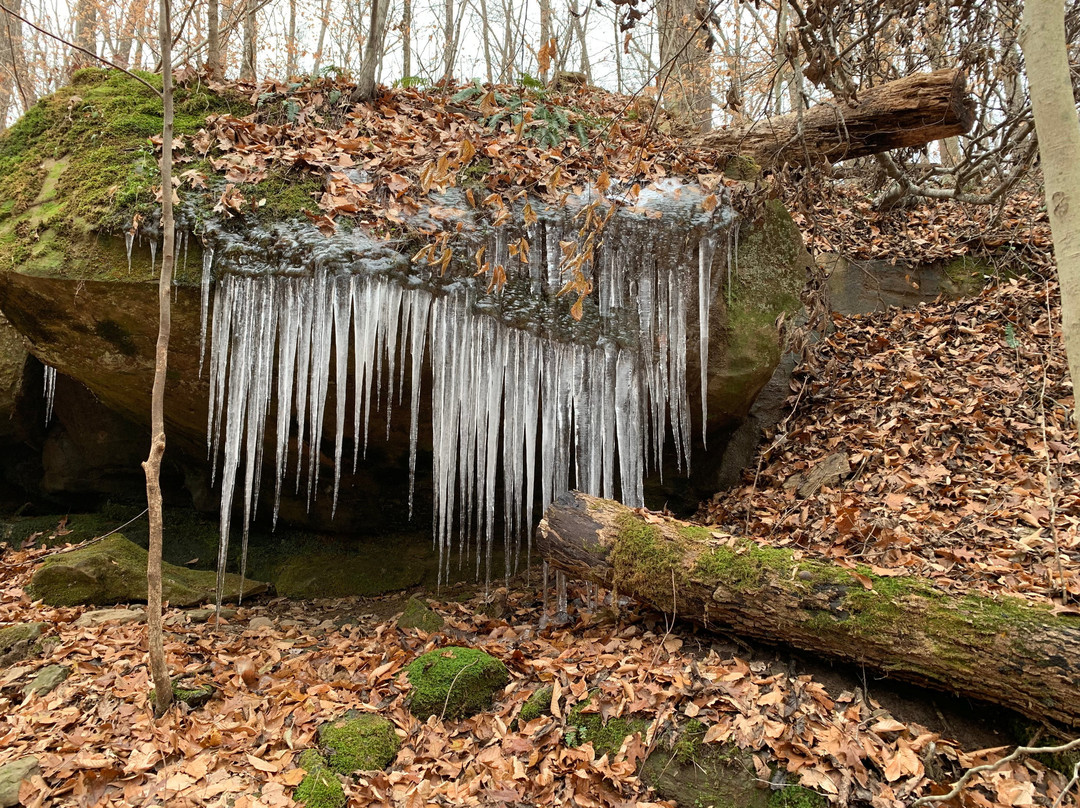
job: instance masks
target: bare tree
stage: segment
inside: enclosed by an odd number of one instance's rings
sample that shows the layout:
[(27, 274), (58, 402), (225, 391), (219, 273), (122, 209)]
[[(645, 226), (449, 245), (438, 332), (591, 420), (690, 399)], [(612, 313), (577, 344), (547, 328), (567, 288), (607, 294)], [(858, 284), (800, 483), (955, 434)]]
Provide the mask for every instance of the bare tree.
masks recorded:
[[(1063, 335), (1074, 392), (1080, 381), (1080, 125), (1078, 121), (1066, 45), (1064, 0), (1026, 0), (1021, 44), (1027, 68), (1029, 88), (1039, 143), (1039, 151), (1058, 273), (1062, 304)], [(1080, 408), (1074, 403), (1073, 420), (1080, 425)]]
[(78, 0), (75, 7), (74, 16), (74, 43), (81, 51), (76, 51), (71, 60), (71, 71), (95, 63), (93, 58), (97, 55), (96, 39), (98, 19), (98, 11), (96, 0)]
[(162, 612), (162, 578), (163, 516), (160, 472), (166, 441), (164, 418), (164, 399), (171, 325), (171, 291), (175, 252), (172, 173), (173, 126), (172, 51), (171, 12), (170, 0), (159, 0), (159, 42), (163, 84), (162, 90), (163, 110), (161, 177), (163, 245), (161, 274), (159, 280), (159, 326), (155, 358), (155, 367), (151, 408), (151, 446), (148, 458), (143, 464), (147, 482), (147, 495), (149, 518), (149, 548), (147, 573), (148, 593), (147, 618), (151, 672), (155, 688), (155, 713), (161, 715), (169, 708), (173, 695), (163, 645)]
[(411, 0), (403, 0), (403, 7), (402, 20), (400, 26), (400, 30), (402, 39), (403, 59), (403, 77), (409, 78), (413, 76), (412, 69), (412, 4)]

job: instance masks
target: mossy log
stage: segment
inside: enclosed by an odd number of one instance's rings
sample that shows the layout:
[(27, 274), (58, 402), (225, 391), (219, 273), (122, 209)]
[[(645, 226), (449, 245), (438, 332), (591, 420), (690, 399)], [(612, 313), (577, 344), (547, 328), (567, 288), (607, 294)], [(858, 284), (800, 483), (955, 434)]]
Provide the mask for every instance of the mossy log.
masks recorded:
[(752, 157), (763, 168), (840, 161), (879, 153), (898, 148), (915, 147), (968, 132), (974, 122), (974, 105), (966, 89), (966, 75), (958, 69), (947, 69), (910, 76), (862, 91), (854, 102), (827, 101), (803, 111), (801, 115), (793, 113), (764, 119), (745, 126), (716, 130), (694, 138), (689, 145)]
[(849, 568), (821, 561), (796, 559), (790, 550), (775, 548), (657, 515), (639, 512), (614, 502), (571, 492), (549, 507), (536, 532), (539, 551), (549, 563), (579, 579), (590, 580), (668, 612), (706, 624), (726, 627), (744, 635), (854, 661), (907, 681), (1000, 704), (1036, 719), (1080, 727), (1080, 617), (1054, 613), (1049, 607), (1017, 599), (947, 594), (914, 576), (881, 576), (864, 567)]

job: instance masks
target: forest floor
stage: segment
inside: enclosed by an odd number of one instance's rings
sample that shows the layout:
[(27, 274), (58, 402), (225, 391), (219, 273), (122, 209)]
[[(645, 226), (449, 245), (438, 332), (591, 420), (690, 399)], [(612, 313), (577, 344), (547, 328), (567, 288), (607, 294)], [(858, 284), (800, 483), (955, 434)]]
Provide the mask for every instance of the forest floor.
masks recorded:
[[(345, 784), (350, 805), (668, 805), (638, 779), (639, 765), (664, 730), (693, 718), (708, 727), (706, 741), (744, 748), (762, 787), (801, 784), (837, 803), (901, 808), (920, 795), (940, 794), (967, 767), (1001, 759), (1021, 737), (1003, 710), (893, 686), (866, 673), (751, 645), (627, 605), (618, 612), (591, 606), (586, 590), (572, 588), (568, 624), (540, 629), (545, 611), (536, 571), (489, 592), (469, 586), (428, 594), (447, 623), (432, 634), (395, 625), (405, 598), (303, 602), (264, 599), (245, 606), (220, 625), (176, 608), (166, 611), (166, 648), (170, 668), (193, 684), (213, 683), (218, 695), (197, 710), (180, 705), (155, 722), (149, 702), (145, 625), (140, 622), (75, 625), (85, 608), (52, 608), (30, 600), (24, 590), (35, 564), (50, 551), (29, 544), (0, 554), (0, 624), (41, 621), (49, 625), (44, 653), (0, 672), (0, 764), (33, 754), (42, 771), (22, 787), (30, 806), (287, 806), (300, 777), (299, 754), (316, 743), (317, 727), (351, 709), (379, 713), (392, 721), (404, 744), (389, 772), (366, 772)], [(1030, 276), (956, 303), (835, 320), (835, 334), (811, 347), (793, 382), (792, 410), (742, 487), (703, 506), (702, 516), (768, 542), (849, 564), (856, 559), (880, 573), (919, 573), (950, 593), (973, 589), (1051, 603), (1064, 614), (1080, 613), (1080, 470), (1075, 429), (1065, 421), (1072, 394), (1052, 331), (1059, 322), (1055, 284)], [(425, 650), (454, 643), (482, 648), (507, 664), (512, 679), (491, 710), (464, 720), (417, 720), (408, 710), (407, 664)], [(1029, 757), (974, 776), (951, 806), (1076, 806), (1076, 793), (1061, 794), (1067, 777)], [(573, 747), (572, 707), (587, 702), (606, 718), (635, 715), (648, 723), (614, 754), (597, 756), (590, 741)], [(802, 496), (786, 481), (837, 451), (849, 458), (849, 479)], [(70, 676), (46, 696), (23, 696), (24, 683), (49, 664), (70, 666)], [(550, 713), (523, 724), (516, 719), (528, 697), (545, 685), (553, 688)]]

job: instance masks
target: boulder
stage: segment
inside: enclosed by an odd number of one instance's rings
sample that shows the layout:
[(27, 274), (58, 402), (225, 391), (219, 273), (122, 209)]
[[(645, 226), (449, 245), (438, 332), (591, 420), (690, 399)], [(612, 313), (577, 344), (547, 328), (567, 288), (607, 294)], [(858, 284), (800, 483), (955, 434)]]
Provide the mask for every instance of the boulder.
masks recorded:
[(22, 782), (40, 773), (40, 767), (37, 759), (32, 757), (24, 757), (0, 766), (0, 808), (9, 808), (20, 804), (19, 791)]
[(71, 670), (69, 666), (50, 665), (39, 671), (31, 682), (22, 689), (24, 697), (34, 694), (44, 696), (50, 693), (69, 677)]
[(110, 622), (121, 624), (145, 620), (145, 612), (140, 609), (122, 609), (108, 609), (92, 611), (84, 613), (73, 624), (78, 627), (95, 627)]
[(495, 693), (503, 688), (509, 680), (508, 670), (501, 661), (480, 650), (460, 647), (445, 647), (425, 653), (412, 662), (408, 669), (408, 678), (413, 689), (409, 703), (411, 712), (423, 721), (432, 716), (455, 719), (469, 716), (491, 706)]
[[(145, 601), (147, 596), (146, 572), (148, 556), (147, 551), (129, 541), (121, 534), (115, 534), (76, 550), (56, 554), (45, 559), (33, 575), (27, 592), (34, 598), (55, 606), (96, 605), (109, 605), (126, 602)], [(211, 571), (197, 571), (165, 563), (162, 569), (162, 590), (164, 600), (173, 606), (185, 607), (203, 603), (214, 598), (216, 587), (216, 574)], [(235, 600), (241, 587), (239, 575), (230, 574), (226, 576), (225, 598)], [(250, 597), (266, 591), (266, 584), (246, 579), (242, 583), (242, 596)]]
[(329, 768), (325, 759), (314, 748), (302, 752), (299, 762), (299, 767), (307, 772), (294, 792), (293, 797), (295, 801), (303, 804), (309, 808), (343, 808), (347, 801), (342, 783), (335, 773)]
[(410, 629), (417, 628), (427, 633), (431, 633), (442, 628), (446, 621), (436, 611), (418, 598), (412, 597), (408, 601), (402, 614), (396, 622), (399, 629)]
[(337, 774), (350, 775), (358, 771), (381, 770), (389, 766), (396, 756), (401, 744), (392, 723), (379, 715), (351, 710), (340, 717), (321, 726), (318, 734), (321, 753), (328, 767)]
[(16, 624), (0, 628), (0, 669), (7, 667), (33, 654), (37, 643), (43, 632), (47, 627), (46, 623), (37, 622), (31, 623)]
[(18, 394), (22, 385), (24, 368), (28, 355), (26, 342), (19, 332), (0, 313), (0, 439), (8, 437), (12, 431), (12, 415)]

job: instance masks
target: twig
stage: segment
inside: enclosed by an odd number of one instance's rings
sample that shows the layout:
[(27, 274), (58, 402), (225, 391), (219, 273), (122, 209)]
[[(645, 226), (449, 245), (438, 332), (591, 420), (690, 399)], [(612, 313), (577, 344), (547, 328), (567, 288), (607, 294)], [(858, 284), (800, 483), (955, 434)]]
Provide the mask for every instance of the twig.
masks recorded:
[(123, 524), (104, 534), (70, 547), (66, 547), (49, 554), (49, 556), (55, 556), (75, 551), (93, 545), (114, 534), (146, 515), (149, 509), (147, 508), (133, 518)]
[[(1064, 575), (1059, 535), (1056, 523), (1057, 513), (1057, 502), (1052, 479), (1052, 467), (1047, 433), (1045, 400), (1048, 381), (1046, 368), (1051, 359), (1049, 352), (1054, 346), (1051, 338), (1048, 342), (1047, 353), (1043, 353), (1042, 370), (1042, 383), (1039, 394), (1039, 403), (1040, 423), (1043, 447), (1045, 454), (1046, 478), (1045, 484), (1050, 513), (1049, 524), (1054, 547), (1055, 559), (1063, 603), (1068, 603), (1069, 596)], [(1047, 327), (1052, 337), (1053, 331), (1053, 320), (1050, 297), (1049, 281), (1045, 286)]]
[(1064, 799), (1075, 784), (1076, 785), (1080, 779), (1080, 759), (1074, 764), (1072, 777), (1064, 787), (1053, 804), (1051, 808), (1060, 808)]
[[(919, 806), (950, 801), (958, 796), (963, 787), (975, 774), (995, 770), (1005, 764), (1013, 761), (1022, 755), (1029, 754), (1056, 754), (1069, 751), (1076, 748), (1080, 748), (1080, 738), (1076, 738), (1068, 743), (1052, 747), (1035, 747), (1019, 746), (1011, 753), (995, 762), (985, 764), (968, 769), (960, 779), (954, 783), (951, 789), (948, 793), (940, 795), (930, 795), (919, 798), (913, 802), (911, 808), (919, 808)], [(1077, 780), (1075, 776), (1067, 786), (1066, 791)]]
[(441, 712), (439, 719), (441, 722), (444, 718), (448, 707), (450, 697), (453, 691), (454, 686), (459, 677), (469, 668), (479, 663), (480, 659), (477, 658), (463, 666), (454, 677), (448, 689), (446, 698), (444, 702), (444, 706)]
[(71, 42), (39, 26), (7, 7), (4, 3), (0, 1), (0, 10), (28, 25), (35, 30), (57, 41), (66, 46), (81, 52), (99, 62), (124, 73), (150, 89), (160, 98), (163, 94), (150, 83), (129, 70), (89, 50)]

